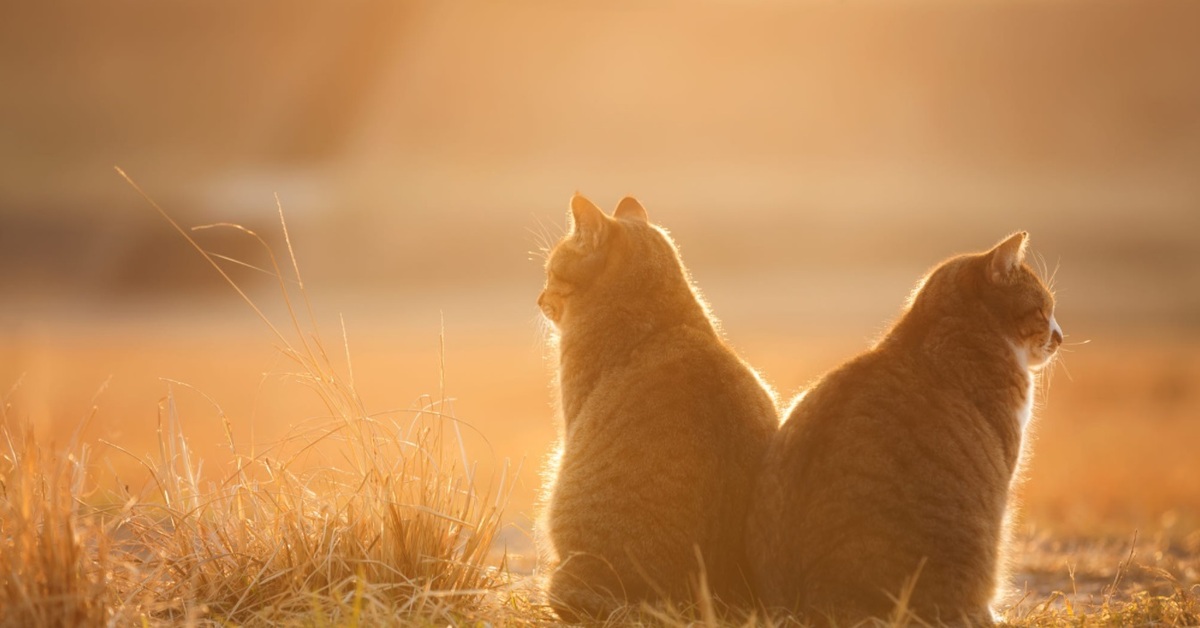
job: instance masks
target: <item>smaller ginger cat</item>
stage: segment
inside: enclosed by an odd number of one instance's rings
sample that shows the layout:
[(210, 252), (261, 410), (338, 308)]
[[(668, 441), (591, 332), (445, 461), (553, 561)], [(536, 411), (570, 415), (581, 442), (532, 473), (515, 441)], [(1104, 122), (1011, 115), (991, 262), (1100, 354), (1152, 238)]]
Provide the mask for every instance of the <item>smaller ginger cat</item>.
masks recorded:
[(905, 587), (912, 586), (907, 608), (925, 622), (989, 625), (994, 621), (988, 605), (996, 591), (1009, 490), (1021, 456), (1022, 434), (1032, 411), (1034, 370), (1048, 362), (1063, 340), (1050, 291), (1023, 260), (1027, 234), (1021, 231), (987, 252), (951, 258), (937, 266), (918, 286), (906, 311), (876, 346), (829, 373), (800, 398), (772, 443), (757, 488), (747, 535), (754, 577), (765, 605), (799, 611), (811, 621), (851, 626), (869, 618), (888, 619)]
[(548, 538), (553, 564), (548, 589), (549, 603), (563, 620), (606, 619), (624, 604), (663, 599), (690, 601), (703, 574), (714, 597), (731, 603), (750, 598), (745, 551), (745, 523), (755, 475), (779, 422), (773, 394), (723, 341), (703, 301), (698, 296), (669, 236), (649, 221), (644, 207), (632, 197), (622, 200), (611, 218), (578, 193), (571, 199), (572, 231), (552, 249), (546, 264), (547, 281), (537, 303), (558, 331), (558, 376), (562, 450), (554, 477), (547, 478), (549, 501), (541, 533)]

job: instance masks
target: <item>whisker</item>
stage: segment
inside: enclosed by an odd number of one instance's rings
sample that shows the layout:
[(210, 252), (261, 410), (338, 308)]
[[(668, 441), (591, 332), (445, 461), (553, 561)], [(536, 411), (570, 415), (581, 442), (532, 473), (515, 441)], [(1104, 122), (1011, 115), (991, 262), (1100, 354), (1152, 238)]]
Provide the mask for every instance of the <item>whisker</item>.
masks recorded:
[(537, 251), (532, 250), (527, 252), (528, 259), (531, 261), (540, 260), (544, 261), (548, 259), (549, 255), (549, 250), (540, 247)]
[(1061, 365), (1064, 373), (1065, 373), (1069, 381), (1074, 382), (1073, 377), (1068, 368), (1066, 364), (1065, 356), (1059, 355), (1055, 361), (1055, 367)]
[(544, 220), (536, 214), (531, 214), (535, 223), (535, 227), (526, 227), (526, 231), (531, 235), (534, 242), (535, 250), (527, 252), (531, 255), (530, 260), (533, 261), (535, 256), (539, 259), (544, 260), (548, 259), (549, 254), (553, 247), (553, 243), (559, 239), (552, 234), (551, 230)]
[(1057, 274), (1061, 266), (1061, 256), (1056, 259), (1056, 264), (1053, 271), (1050, 274), (1048, 282), (1048, 286), (1052, 294), (1054, 293), (1054, 288), (1056, 281)]
[(562, 232), (556, 234), (546, 222), (539, 216), (535, 214), (533, 217), (543, 237), (543, 241), (547, 243), (555, 241), (564, 235), (565, 231), (557, 230)]
[(1039, 407), (1044, 407), (1047, 403), (1050, 386), (1054, 375), (1053, 368), (1043, 369), (1041, 376), (1038, 379), (1038, 393), (1036, 398)]
[(535, 250), (527, 251), (530, 255), (536, 255), (544, 259), (547, 257), (549, 250), (549, 245), (545, 238), (545, 235), (531, 228), (527, 227), (526, 230), (534, 239)]
[(1047, 264), (1043, 254), (1036, 250), (1033, 255), (1036, 269), (1038, 276), (1046, 280), (1047, 285), (1049, 286), (1049, 281), (1047, 278)]

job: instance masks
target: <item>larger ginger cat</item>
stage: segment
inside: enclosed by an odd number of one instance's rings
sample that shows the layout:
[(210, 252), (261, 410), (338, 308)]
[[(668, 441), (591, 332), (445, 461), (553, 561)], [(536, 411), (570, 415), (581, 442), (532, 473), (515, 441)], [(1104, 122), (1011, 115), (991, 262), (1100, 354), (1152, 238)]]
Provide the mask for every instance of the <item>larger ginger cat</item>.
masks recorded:
[(668, 598), (688, 602), (703, 572), (713, 595), (729, 602), (747, 598), (748, 591), (744, 533), (754, 477), (778, 422), (774, 398), (751, 369), (724, 343), (704, 303), (696, 294), (670, 237), (649, 221), (645, 210), (636, 199), (624, 198), (611, 218), (582, 196), (571, 199), (572, 231), (553, 248), (546, 263), (547, 281), (537, 303), (557, 330), (562, 450), (543, 525), (557, 563), (549, 575), (548, 598), (557, 615), (569, 621), (606, 618), (624, 604)]
[(899, 320), (876, 346), (826, 375), (798, 401), (771, 445), (757, 489), (748, 536), (752, 568), (765, 605), (802, 611), (810, 621), (852, 625), (869, 618), (888, 618), (906, 585), (912, 585), (907, 608), (928, 623), (991, 624), (989, 603), (996, 591), (1007, 504), (1033, 402), (1033, 370), (1049, 361), (1063, 340), (1050, 291), (1023, 261), (1026, 233), (1013, 235), (988, 252), (951, 258), (934, 269), (921, 284)]

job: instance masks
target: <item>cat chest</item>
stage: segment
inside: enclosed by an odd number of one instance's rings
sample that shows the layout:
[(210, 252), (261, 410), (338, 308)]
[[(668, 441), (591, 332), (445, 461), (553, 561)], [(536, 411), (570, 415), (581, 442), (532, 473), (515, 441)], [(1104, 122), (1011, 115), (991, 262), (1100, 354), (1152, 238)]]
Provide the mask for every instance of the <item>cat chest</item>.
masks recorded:
[(1015, 417), (1022, 433), (1032, 418), (1034, 401), (1034, 381), (1029, 371), (1029, 354), (1027, 349), (1014, 345), (1012, 346), (1016, 360), (1024, 379), (1023, 398), (1017, 408)]
[(1016, 419), (1023, 432), (1031, 419), (1033, 414), (1034, 388), (1033, 378), (1027, 376), (1027, 383), (1025, 387), (1024, 399), (1016, 412)]

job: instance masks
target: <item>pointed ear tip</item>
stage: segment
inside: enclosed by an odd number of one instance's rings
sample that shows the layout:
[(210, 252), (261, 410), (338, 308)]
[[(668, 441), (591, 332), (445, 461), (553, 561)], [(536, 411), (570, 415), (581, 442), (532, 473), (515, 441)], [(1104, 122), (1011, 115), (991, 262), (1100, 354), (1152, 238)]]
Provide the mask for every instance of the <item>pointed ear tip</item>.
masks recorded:
[(621, 199), (617, 205), (618, 208), (645, 208), (635, 196), (628, 195)]
[(997, 247), (1011, 246), (1015, 244), (1017, 246), (1023, 248), (1029, 236), (1027, 231), (1021, 230), (1013, 233), (1003, 239)]
[(634, 196), (625, 196), (618, 204), (613, 217), (620, 218), (632, 218), (643, 221), (648, 221), (648, 215), (643, 205)]
[(1024, 258), (1029, 240), (1029, 235), (1027, 231), (1021, 230), (1014, 236), (1018, 240), (1017, 245), (1017, 253), (1020, 258)]
[(632, 196), (626, 196), (621, 199), (617, 205), (618, 208), (643, 208), (642, 203), (636, 198)]
[(586, 197), (577, 191), (572, 197), (570, 201), (570, 205), (573, 210), (577, 210), (590, 209), (594, 207), (594, 204)]

